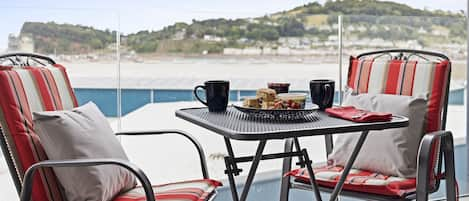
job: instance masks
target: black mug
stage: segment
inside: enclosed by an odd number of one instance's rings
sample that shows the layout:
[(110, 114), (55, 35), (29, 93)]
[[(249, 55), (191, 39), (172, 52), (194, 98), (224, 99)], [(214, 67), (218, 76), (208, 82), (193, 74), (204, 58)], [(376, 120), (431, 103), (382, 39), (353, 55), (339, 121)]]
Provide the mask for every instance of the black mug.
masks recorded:
[(332, 80), (326, 80), (323, 79), (319, 80), (312, 80), (310, 81), (310, 85), (311, 99), (314, 104), (318, 105), (320, 110), (324, 110), (328, 108), (332, 107), (334, 96), (335, 90), (334, 85), (335, 87), (335, 82)]
[[(209, 81), (205, 81), (204, 85), (199, 85), (194, 88), (193, 92), (196, 99), (205, 105), (208, 106), (208, 110), (211, 112), (217, 112), (226, 111), (227, 105), (228, 105), (229, 95), (229, 81), (219, 80), (213, 80)], [(197, 92), (198, 88), (201, 88), (205, 90), (206, 97), (206, 101), (204, 101), (198, 96)]]

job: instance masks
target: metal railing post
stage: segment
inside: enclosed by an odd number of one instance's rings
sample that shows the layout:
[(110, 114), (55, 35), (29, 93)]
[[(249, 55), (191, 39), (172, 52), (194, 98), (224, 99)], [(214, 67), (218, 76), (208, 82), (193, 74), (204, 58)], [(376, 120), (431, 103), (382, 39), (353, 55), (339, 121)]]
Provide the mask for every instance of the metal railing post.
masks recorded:
[(120, 12), (118, 12), (117, 15), (118, 21), (116, 35), (116, 49), (117, 69), (117, 117), (118, 117), (117, 124), (117, 130), (120, 131), (122, 130), (122, 100), (121, 81), (121, 68), (120, 63), (121, 65), (120, 54), (120, 39), (121, 35), (120, 28)]
[[(467, 79), (469, 78), (469, 55), (467, 54), (469, 51), (469, 13), (468, 15), (469, 9), (469, 0), (467, 0), (466, 19), (467, 26), (466, 29), (467, 29), (466, 32), (467, 47), (466, 54), (466, 71), (465, 94), (466, 102), (465, 100), (466, 118), (466, 149), (467, 155), (465, 156), (469, 156), (469, 134), (468, 130), (469, 126), (469, 103), (468, 105), (469, 100), (468, 81)], [(467, 178), (469, 181), (469, 171), (467, 174)], [(469, 160), (467, 160), (467, 164), (469, 168)]]
[(339, 81), (338, 79), (339, 91), (338, 95), (339, 105), (343, 104), (342, 103), (342, 69), (343, 61), (342, 57), (343, 53), (343, 24), (342, 15), (339, 15), (338, 18), (338, 51), (339, 57), (338, 55), (339, 69)]

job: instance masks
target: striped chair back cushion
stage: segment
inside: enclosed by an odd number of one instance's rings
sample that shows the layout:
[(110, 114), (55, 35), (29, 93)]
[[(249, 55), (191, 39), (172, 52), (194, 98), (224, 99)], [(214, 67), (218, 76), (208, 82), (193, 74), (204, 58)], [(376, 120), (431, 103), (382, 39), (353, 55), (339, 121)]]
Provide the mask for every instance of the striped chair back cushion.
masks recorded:
[[(447, 95), (447, 89), (450, 79), (451, 68), (450, 61), (446, 60), (438, 62), (433, 61), (397, 60), (386, 60), (358, 59), (351, 56), (350, 61), (347, 85), (355, 93), (375, 93), (415, 96), (425, 95), (428, 99), (426, 122), (426, 133), (443, 129), (443, 125), (442, 112), (445, 107)], [(439, 140), (433, 145), (433, 150), (431, 155), (432, 169), (434, 169), (439, 159)], [(432, 171), (430, 176), (433, 187), (435, 187), (437, 175)]]
[[(11, 174), (15, 174), (21, 182), (25, 172), (31, 165), (47, 158), (39, 139), (34, 129), (32, 118), (32, 112), (37, 111), (45, 111), (69, 109), (78, 106), (77, 101), (64, 67), (60, 65), (56, 64), (48, 67), (4, 67), (0, 68), (0, 89), (0, 123), (10, 156), (13, 160), (16, 172)], [(51, 169), (45, 169), (39, 171), (35, 176), (33, 185), (32, 200), (37, 201), (62, 201), (64, 200), (56, 177)]]
[(350, 61), (347, 86), (353, 90), (353, 93), (372, 93), (377, 94), (379, 93), (412, 96), (418, 96), (425, 95), (428, 99), (426, 131), (428, 133), (442, 129), (442, 112), (444, 107), (447, 94), (446, 89), (449, 83), (450, 65), (449, 61), (445, 60), (440, 62), (414, 61), (392, 60), (383, 61), (377, 60), (362, 60), (352, 57)]

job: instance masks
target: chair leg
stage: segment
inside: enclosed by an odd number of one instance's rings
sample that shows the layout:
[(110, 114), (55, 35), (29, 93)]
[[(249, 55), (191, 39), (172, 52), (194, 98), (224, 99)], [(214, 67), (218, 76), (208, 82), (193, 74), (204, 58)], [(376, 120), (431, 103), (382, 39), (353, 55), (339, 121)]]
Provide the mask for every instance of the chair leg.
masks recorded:
[(416, 200), (419, 201), (427, 201), (428, 199), (428, 192), (429, 186), (428, 184), (430, 180), (429, 178), (430, 172), (430, 165), (431, 167), (430, 157), (431, 149), (433, 145), (434, 141), (434, 136), (432, 135), (427, 135), (423, 137), (423, 138), (419, 149), (417, 179), (416, 194)]
[(455, 176), (454, 152), (453, 139), (451, 133), (442, 138), (443, 143), (444, 159), (445, 169), (446, 191), (447, 200), (450, 201), (454, 200), (455, 201), (456, 199), (457, 189), (456, 191), (457, 186)]
[[(280, 194), (280, 201), (288, 201), (289, 197), (290, 185), (290, 176), (285, 176), (284, 178), (284, 174), (289, 172), (291, 170), (291, 166), (292, 158), (290, 157), (286, 157), (283, 161), (282, 176)], [(284, 151), (287, 152), (291, 152), (293, 149), (293, 139), (287, 139), (285, 142)]]
[(452, 201), (456, 201), (456, 184), (457, 186), (455, 175), (454, 155), (453, 138), (451, 132), (447, 131), (439, 131), (427, 134), (422, 138), (422, 140), (419, 148), (418, 165), (417, 178), (416, 201), (427, 201), (429, 192), (429, 183), (432, 169), (430, 169), (432, 161), (430, 159), (432, 153), (432, 149), (436, 140), (440, 139), (440, 148), (442, 155), (439, 159), (444, 158), (445, 172), (444, 179), (446, 179), (446, 200)]

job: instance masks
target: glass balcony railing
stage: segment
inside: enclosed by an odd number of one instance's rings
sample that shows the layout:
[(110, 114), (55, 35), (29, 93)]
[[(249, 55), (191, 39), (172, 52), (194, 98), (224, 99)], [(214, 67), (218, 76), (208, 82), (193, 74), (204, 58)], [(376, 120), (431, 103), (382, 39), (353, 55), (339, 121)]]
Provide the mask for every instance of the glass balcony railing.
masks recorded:
[[(442, 52), (451, 58), (453, 68), (449, 101), (448, 130), (452, 130), (457, 142), (463, 142), (466, 134), (465, 121), (466, 57), (466, 19), (453, 17), (378, 16), (348, 15), (341, 16), (329, 15), (304, 15), (279, 19), (275, 16), (237, 20), (203, 21), (194, 20), (186, 23), (176, 23), (159, 31), (141, 27), (141, 32), (124, 32), (139, 23), (127, 17), (133, 13), (86, 9), (73, 10), (63, 9), (41, 9), (15, 8), (16, 17), (0, 35), (0, 50), (35, 52), (50, 56), (67, 67), (70, 78), (80, 105), (92, 100), (100, 107), (116, 130), (143, 130), (176, 128), (189, 131), (199, 139), (205, 148), (211, 177), (225, 180), (223, 156), (226, 150), (221, 139), (208, 134), (206, 130), (177, 119), (173, 113), (178, 108), (201, 106), (193, 97), (192, 90), (194, 86), (210, 79), (230, 79), (230, 101), (235, 102), (254, 94), (257, 88), (266, 87), (268, 82), (289, 82), (291, 91), (308, 93), (308, 81), (314, 79), (331, 79), (336, 81), (336, 103), (339, 103), (339, 89), (343, 89), (346, 78), (349, 56), (373, 50), (397, 48), (420, 49)], [(160, 183), (198, 177), (199, 170), (193, 166), (198, 161), (191, 150), (179, 148), (173, 152), (167, 152), (175, 147), (190, 147), (188, 143), (179, 140), (172, 136), (157, 137), (121, 138), (121, 140), (132, 162), (142, 167), (154, 183)], [(281, 164), (281, 160), (262, 162), (259, 169), (264, 177), (250, 196), (277, 195), (279, 188), (277, 181)], [(0, 156), (0, 197), (15, 201), (16, 193), (5, 164)], [(323, 137), (309, 137), (302, 140), (302, 144), (310, 150), (312, 161), (325, 161)], [(456, 157), (462, 160), (456, 160), (458, 176), (465, 176), (466, 159), (463, 145), (458, 145)], [(256, 144), (234, 142), (234, 149), (237, 154), (249, 154), (255, 151)], [(267, 145), (266, 152), (283, 150), (283, 142), (279, 141)], [(167, 13), (155, 14), (153, 9), (142, 9), (140, 15), (148, 14), (153, 17), (167, 18)], [(227, 200), (229, 195), (222, 190), (217, 200)], [(308, 193), (298, 191), (297, 197), (311, 197)], [(188, 160), (176, 161), (172, 159), (184, 157)], [(464, 182), (459, 189), (466, 189)], [(93, 19), (100, 19), (98, 23), (93, 23)], [(166, 153), (161, 155), (147, 153)], [(194, 12), (195, 17), (201, 12)]]

